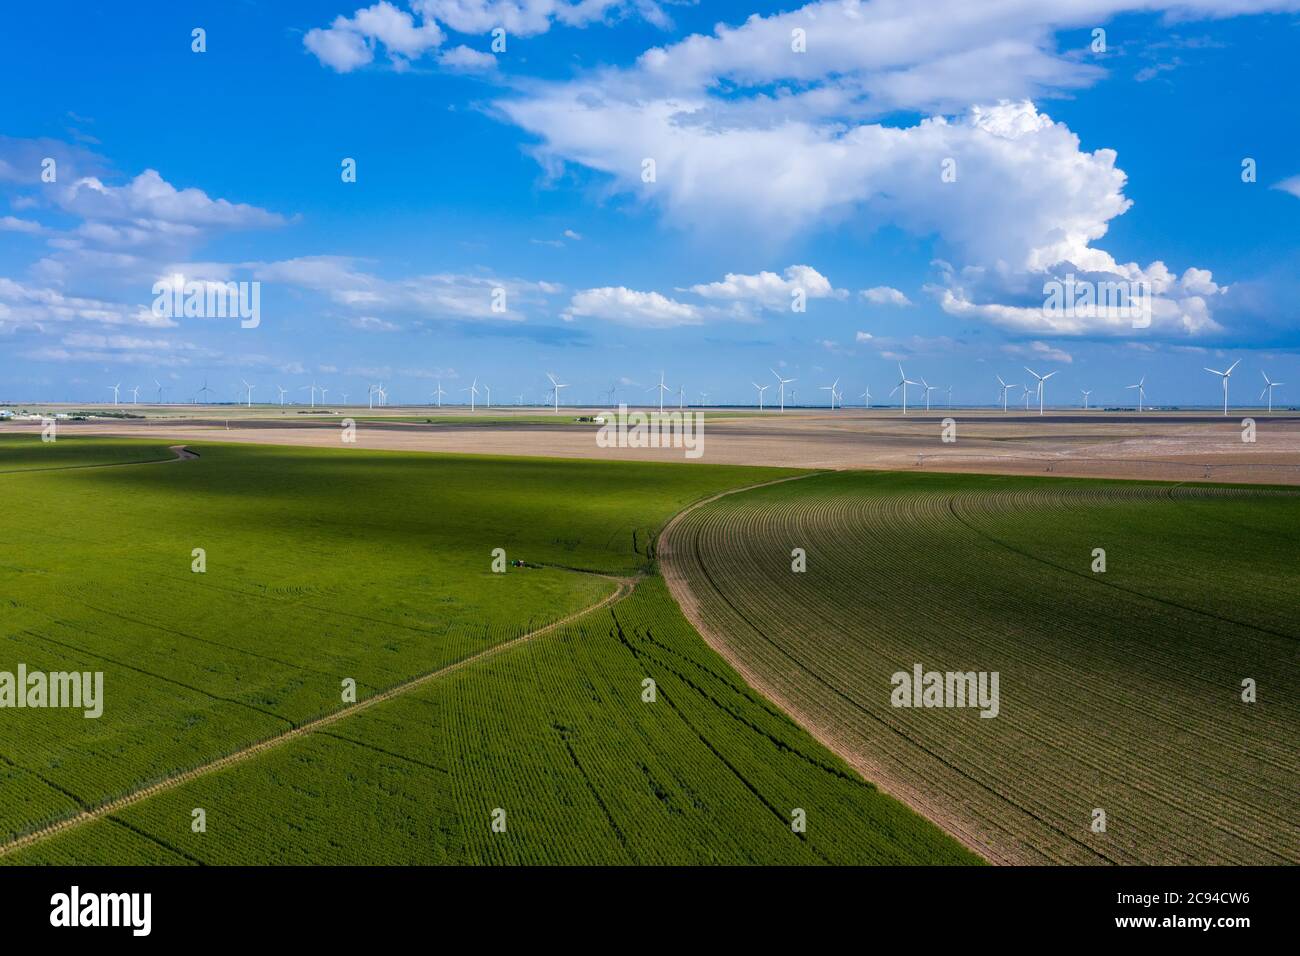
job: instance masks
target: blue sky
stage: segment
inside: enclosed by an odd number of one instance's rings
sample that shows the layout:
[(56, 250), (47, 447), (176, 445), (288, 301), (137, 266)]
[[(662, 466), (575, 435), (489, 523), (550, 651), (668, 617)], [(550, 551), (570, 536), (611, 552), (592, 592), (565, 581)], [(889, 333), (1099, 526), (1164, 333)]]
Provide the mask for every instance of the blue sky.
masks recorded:
[[(1083, 387), (1102, 405), (1132, 398), (1122, 387), (1146, 375), (1152, 403), (1215, 403), (1219, 384), (1204, 370), (1238, 361), (1233, 401), (1254, 401), (1266, 372), (1299, 388), (1300, 116), (1295, 53), (1300, 27), (1296, 2), (1193, 0), (1166, 11), (1160, 3), (881, 2), (796, 5), (543, 0), (353, 3), (132, 3), (129, 14), (92, 4), (11, 10), (0, 54), (8, 98), (0, 117), (0, 400), (103, 400), (114, 381), (188, 401), (205, 378), (223, 401), (247, 378), (259, 400), (316, 381), (356, 401), (382, 380), (393, 402), (426, 402), (438, 376), (453, 394), (475, 376), (493, 386), (494, 400), (542, 400), (548, 369), (573, 385), (568, 400), (591, 401), (616, 381), (625, 400), (643, 402), (660, 369), (694, 401), (749, 402), (772, 366), (797, 379), (801, 402), (837, 376), (851, 404), (866, 386), (884, 399), (902, 361), (910, 376), (953, 387), (957, 402), (992, 403), (998, 374), (1022, 382), (1024, 366), (1061, 371), (1048, 398), (1074, 403)], [(193, 282), (259, 281), (260, 325), (246, 329), (228, 318), (160, 318), (151, 312), (154, 282), (179, 271)], [(1066, 275), (1151, 284), (1154, 314), (1145, 328), (1100, 312), (1044, 316), (1043, 283)], [(491, 53), (493, 25), (505, 28), (505, 52)], [(341, 180), (343, 158), (356, 159), (357, 182)], [(193, 28), (206, 30), (206, 52), (191, 51)], [(57, 180), (41, 182), (44, 158), (56, 160)], [(1242, 182), (1243, 160), (1254, 160), (1256, 182)], [(492, 311), (493, 290), (504, 290), (505, 314)], [(643, 182), (644, 159), (655, 159), (655, 182)]]

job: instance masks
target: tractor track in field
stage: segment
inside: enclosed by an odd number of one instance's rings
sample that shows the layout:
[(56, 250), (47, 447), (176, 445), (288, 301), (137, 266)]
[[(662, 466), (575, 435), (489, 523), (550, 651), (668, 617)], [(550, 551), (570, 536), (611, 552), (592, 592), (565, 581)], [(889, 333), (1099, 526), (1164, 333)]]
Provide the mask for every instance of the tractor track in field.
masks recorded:
[(0, 471), (0, 474), (22, 474), (91, 469), (149, 464), (163, 464), (172, 462), (198, 459), (200, 456), (183, 444), (168, 446), (168, 450), (175, 456), (171, 458), (143, 459), (139, 460), (76, 465), (68, 465), (34, 468), (21, 468)]
[[(6, 842), (0, 846), (0, 858), (82, 825), (102, 819), (156, 795), (240, 763), (291, 741), (331, 726), (382, 702), (389, 700), (562, 628), (587, 615), (611, 606), (631, 593), (644, 574), (623, 577), (593, 572), (574, 572), (590, 574), (617, 583), (616, 590), (599, 601), (548, 624), (434, 670), (410, 679), (355, 703), (221, 757), (108, 801)], [(176, 460), (187, 460), (179, 454)]]

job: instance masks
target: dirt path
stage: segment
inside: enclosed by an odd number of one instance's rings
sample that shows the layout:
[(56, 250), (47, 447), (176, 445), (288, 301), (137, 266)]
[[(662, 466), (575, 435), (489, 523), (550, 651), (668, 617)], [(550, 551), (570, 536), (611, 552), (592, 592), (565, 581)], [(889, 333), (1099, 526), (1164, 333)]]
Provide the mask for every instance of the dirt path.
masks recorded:
[[(108, 816), (160, 793), (235, 765), (288, 742), (334, 724), (363, 711), (378, 703), (400, 696), (434, 681), (559, 629), (586, 615), (616, 603), (632, 592), (641, 576), (621, 578), (610, 575), (593, 574), (617, 583), (617, 590), (600, 601), (547, 625), (438, 669), (411, 679), (389, 689), (292, 729), (202, 765), (180, 773), (12, 840), (0, 846), (0, 857), (40, 842), (57, 834)], [(178, 460), (199, 457), (181, 446), (173, 446)]]
[(829, 723), (800, 707), (759, 674), (729, 645), (724, 636), (713, 631), (703, 620), (698, 603), (688, 583), (672, 536), (681, 520), (697, 509), (723, 497), (775, 484), (810, 477), (824, 472), (812, 473), (727, 491), (696, 502), (676, 515), (664, 528), (657, 541), (656, 554), (665, 582), (684, 615), (708, 645), (726, 660), (750, 686), (773, 702), (819, 742), (844, 760), (868, 781), (938, 826), (973, 852), (992, 863), (1011, 864), (1024, 861), (990, 856), (989, 847), (959, 821), (917, 797), (915, 792), (892, 781), (882, 768), (848, 745)]

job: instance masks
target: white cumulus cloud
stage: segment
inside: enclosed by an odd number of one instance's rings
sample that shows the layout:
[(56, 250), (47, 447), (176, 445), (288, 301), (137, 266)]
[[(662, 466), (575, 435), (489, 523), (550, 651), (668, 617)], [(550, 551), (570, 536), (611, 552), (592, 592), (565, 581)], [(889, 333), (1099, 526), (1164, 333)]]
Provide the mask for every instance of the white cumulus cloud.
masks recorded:
[(768, 271), (751, 274), (727, 273), (722, 281), (693, 285), (689, 290), (705, 298), (752, 304), (773, 311), (790, 311), (794, 295), (801, 292), (806, 299), (835, 298), (842, 299), (848, 294), (842, 290), (836, 290), (828, 279), (812, 267), (805, 265), (791, 265), (781, 275)]
[(435, 21), (427, 20), (417, 25), (411, 13), (398, 9), (386, 0), (382, 0), (372, 6), (358, 10), (351, 18), (340, 15), (326, 28), (311, 29), (304, 37), (304, 45), (325, 65), (339, 72), (348, 72), (372, 62), (376, 47), (382, 45), (392, 62), (399, 67), (441, 45), (445, 36)]
[(702, 311), (696, 306), (671, 299), (658, 292), (638, 291), (619, 286), (588, 289), (575, 294), (564, 314), (566, 320), (577, 318), (591, 318), (639, 328), (660, 329), (699, 324), (705, 320)]
[(863, 290), (859, 293), (863, 299), (874, 304), (901, 306), (909, 306), (913, 303), (904, 293), (897, 289), (887, 286), (878, 286)]

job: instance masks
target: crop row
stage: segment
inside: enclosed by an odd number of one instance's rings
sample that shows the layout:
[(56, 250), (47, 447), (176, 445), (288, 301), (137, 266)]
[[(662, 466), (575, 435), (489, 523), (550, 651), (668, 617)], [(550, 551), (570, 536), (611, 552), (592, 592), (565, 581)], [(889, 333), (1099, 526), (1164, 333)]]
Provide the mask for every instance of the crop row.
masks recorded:
[[(802, 480), (724, 498), (691, 513), (674, 533), (670, 570), (685, 576), (708, 631), (774, 695), (863, 770), (998, 860), (1078, 862), (1279, 862), (1300, 859), (1294, 827), (1297, 708), (1296, 617), (1285, 613), (1285, 591), (1296, 587), (1294, 564), (1265, 569), (1283, 580), (1261, 583), (1261, 571), (1241, 558), (1258, 528), (1273, 528), (1265, 554), (1295, 538), (1296, 520), (1292, 495), (956, 476), (835, 475)], [(999, 671), (1002, 709), (995, 719), (981, 719), (975, 710), (892, 708), (891, 676), (918, 663), (928, 670)], [(1255, 705), (1239, 699), (1243, 677), (1255, 678), (1263, 696)], [(1106, 547), (1110, 565), (1104, 574), (1090, 570), (1091, 546)], [(1104, 835), (1090, 829), (1093, 809), (1105, 809), (1110, 822)], [(791, 549), (806, 549), (807, 572), (791, 571)], [(1183, 574), (1201, 581), (1191, 596)]]

